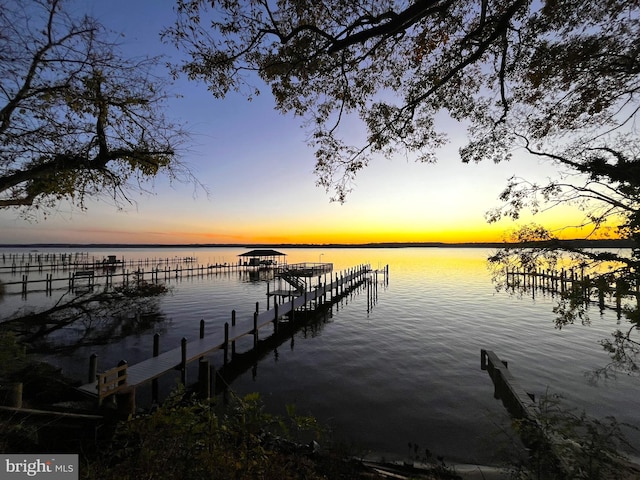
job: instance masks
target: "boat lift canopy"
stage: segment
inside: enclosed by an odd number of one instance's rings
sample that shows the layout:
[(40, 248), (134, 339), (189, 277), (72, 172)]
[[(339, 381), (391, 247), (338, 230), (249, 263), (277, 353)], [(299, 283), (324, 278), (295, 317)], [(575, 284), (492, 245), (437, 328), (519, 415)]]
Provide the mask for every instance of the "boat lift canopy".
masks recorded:
[(272, 266), (284, 263), (284, 259), (280, 257), (286, 257), (286, 254), (270, 249), (257, 249), (238, 255), (240, 257), (249, 258), (249, 262), (245, 262), (245, 265), (256, 266)]

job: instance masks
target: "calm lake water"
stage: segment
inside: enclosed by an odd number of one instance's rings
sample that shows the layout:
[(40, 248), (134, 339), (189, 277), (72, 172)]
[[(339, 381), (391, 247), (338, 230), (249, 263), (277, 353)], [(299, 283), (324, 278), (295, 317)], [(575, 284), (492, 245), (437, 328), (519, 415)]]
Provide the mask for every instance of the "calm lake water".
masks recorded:
[[(590, 308), (591, 324), (555, 328), (552, 310), (556, 300), (549, 295), (519, 297), (496, 291), (486, 265), (488, 249), (430, 248), (317, 248), (283, 248), (288, 262), (333, 262), (336, 271), (368, 262), (374, 269), (389, 264), (390, 277), (387, 285), (378, 285), (377, 296), (371, 303), (364, 291), (348, 296), (333, 308), (330, 318), (317, 329), (301, 332), (259, 363), (256, 369), (235, 380), (231, 389), (240, 394), (259, 392), (269, 410), (283, 414), (285, 405), (292, 404), (300, 414), (312, 414), (334, 430), (335, 437), (359, 446), (362, 451), (399, 459), (408, 454), (409, 441), (444, 457), (447, 462), (489, 463), (497, 460), (490, 447), (507, 440), (501, 430), (509, 430), (509, 419), (501, 402), (493, 398), (494, 387), (486, 371), (480, 370), (480, 349), (489, 349), (508, 362), (511, 371), (527, 391), (539, 397), (548, 392), (562, 395), (568, 405), (598, 417), (613, 415), (618, 421), (640, 426), (639, 378), (623, 375), (593, 384), (588, 374), (610, 362), (599, 341), (610, 337), (618, 322), (615, 313)], [(179, 347), (180, 338), (197, 339), (200, 319), (205, 319), (207, 332), (222, 337), (224, 322), (229, 322), (233, 308), (238, 312), (237, 332), (246, 331), (257, 301), (266, 310), (266, 283), (236, 272), (168, 281), (171, 292), (158, 302), (164, 320), (147, 331), (110, 345), (80, 349), (72, 353), (46, 358), (72, 376), (85, 380), (90, 353), (98, 353), (101, 368), (113, 367), (122, 357), (133, 364), (151, 355), (153, 333), (161, 332), (161, 350)], [(110, 254), (124, 259), (196, 257), (198, 264), (235, 263), (242, 248), (136, 249), (86, 250), (89, 256), (99, 260)], [(51, 304), (61, 293), (48, 298), (37, 292), (22, 299), (19, 293), (6, 295), (0, 302), (3, 317), (17, 309)], [(629, 430), (628, 438), (640, 446), (640, 435)], [(21, 279), (4, 273), (0, 280)], [(168, 389), (175, 381), (175, 376), (165, 381)]]

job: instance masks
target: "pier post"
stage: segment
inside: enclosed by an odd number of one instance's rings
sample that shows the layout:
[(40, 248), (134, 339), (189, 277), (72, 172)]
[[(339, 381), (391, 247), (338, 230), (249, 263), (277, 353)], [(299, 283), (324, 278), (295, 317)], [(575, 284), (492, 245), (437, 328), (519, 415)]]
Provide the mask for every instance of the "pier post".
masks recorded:
[(206, 357), (199, 358), (198, 381), (198, 388), (201, 399), (209, 400), (211, 392), (210, 381), (211, 383), (210, 374), (210, 368), (209, 361)]
[(231, 313), (231, 325), (234, 326), (236, 325), (236, 312), (234, 308)]
[(257, 346), (258, 340), (258, 328), (257, 324), (258, 316), (258, 312), (254, 312), (253, 321), (253, 340), (254, 348), (258, 347)]
[(186, 349), (187, 345), (187, 340), (184, 336), (181, 340), (181, 383), (186, 387), (187, 377), (187, 363), (186, 359), (187, 355)]
[[(158, 403), (159, 395), (159, 388), (158, 379), (154, 378), (152, 381), (152, 403)], [(157, 357), (159, 354), (159, 341), (160, 337), (159, 333), (155, 333), (153, 337), (153, 351), (152, 353), (153, 357)]]
[(202, 339), (204, 338), (205, 334), (205, 323), (204, 319), (201, 319), (200, 321), (200, 325), (199, 338)]
[[(116, 393), (116, 404), (119, 417), (124, 419), (128, 418), (135, 413), (135, 388), (129, 387)], [(126, 382), (126, 369), (121, 369), (118, 373), (118, 377), (124, 377), (118, 383), (118, 385), (124, 385)], [(127, 365), (126, 360), (122, 360), (118, 363), (118, 367), (122, 367)]]
[(276, 302), (274, 305), (274, 333), (277, 334), (278, 332), (278, 320), (279, 318), (278, 305)]
[(96, 353), (92, 353), (89, 360), (88, 383), (91, 383), (95, 381), (96, 381), (97, 376), (98, 360), (98, 356)]
[(295, 297), (292, 296), (291, 298), (291, 302), (290, 319), (291, 325), (294, 325), (295, 321)]
[(327, 275), (325, 271), (323, 279), (323, 303), (326, 303), (327, 301)]
[[(118, 386), (123, 385), (126, 383), (126, 373), (126, 369), (118, 371), (118, 377), (125, 377), (125, 378), (122, 379), (118, 381)], [(127, 365), (127, 364), (126, 360), (122, 360), (118, 363), (118, 367), (122, 367)]]
[(599, 276), (597, 280), (597, 284), (596, 288), (598, 289), (598, 304), (600, 309), (603, 310), (605, 305), (605, 290), (607, 287), (607, 282), (604, 278), (603, 276)]
[(591, 282), (590, 277), (590, 275), (583, 276), (583, 293), (585, 301), (588, 302), (590, 298)]
[(153, 337), (153, 357), (157, 357), (159, 354), (159, 340), (160, 336), (159, 333), (155, 333)]
[(229, 335), (229, 323), (225, 321), (224, 328), (224, 343), (223, 347), (224, 357), (224, 365), (226, 366), (228, 362), (228, 357)]

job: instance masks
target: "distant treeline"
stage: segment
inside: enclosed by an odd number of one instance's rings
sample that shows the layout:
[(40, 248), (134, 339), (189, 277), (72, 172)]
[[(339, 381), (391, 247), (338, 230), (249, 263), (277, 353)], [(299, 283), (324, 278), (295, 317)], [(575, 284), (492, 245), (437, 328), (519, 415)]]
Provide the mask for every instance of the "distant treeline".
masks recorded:
[(103, 244), (61, 244), (57, 243), (27, 244), (0, 244), (0, 248), (25, 248), (34, 249), (57, 248), (73, 249), (92, 248), (108, 249), (115, 248), (405, 248), (414, 247), (437, 248), (502, 248), (514, 246), (548, 247), (552, 245), (562, 246), (570, 248), (632, 248), (634, 244), (633, 240), (623, 239), (614, 239), (594, 240), (574, 239), (572, 240), (557, 240), (541, 242), (517, 243), (493, 242), (467, 242), (457, 243), (435, 242), (391, 242), (347, 244), (343, 243), (301, 244), (290, 243), (270, 244), (137, 244), (119, 244), (115, 243)]

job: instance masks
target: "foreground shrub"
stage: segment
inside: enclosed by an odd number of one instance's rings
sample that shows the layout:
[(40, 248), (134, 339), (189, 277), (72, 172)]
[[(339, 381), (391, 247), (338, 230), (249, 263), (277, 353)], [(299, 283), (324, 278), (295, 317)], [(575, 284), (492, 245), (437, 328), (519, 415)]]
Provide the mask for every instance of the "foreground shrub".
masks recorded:
[[(242, 398), (235, 397), (223, 410), (212, 403), (200, 401), (177, 392), (165, 404), (149, 414), (139, 416), (119, 426), (111, 442), (97, 458), (88, 459), (81, 471), (85, 479), (181, 479), (285, 479), (358, 478), (347, 471), (352, 467), (341, 460), (336, 462), (320, 459), (314, 451), (315, 439), (310, 444), (297, 442), (301, 437), (319, 439), (323, 433), (314, 418), (297, 415), (292, 407), (288, 407), (286, 418), (266, 413), (258, 395), (252, 394)], [(340, 465), (340, 469), (327, 475), (336, 464)]]
[(610, 479), (614, 480), (637, 478), (640, 473), (636, 466), (629, 463), (623, 452), (638, 451), (627, 441), (624, 429), (638, 429), (631, 425), (620, 423), (613, 417), (598, 419), (588, 417), (584, 412), (580, 413), (566, 407), (561, 396), (547, 393), (538, 403), (538, 421), (534, 426), (528, 421), (516, 421), (516, 429), (527, 441), (531, 447), (532, 459), (528, 475), (523, 475), (518, 478), (549, 478), (601, 480)]

